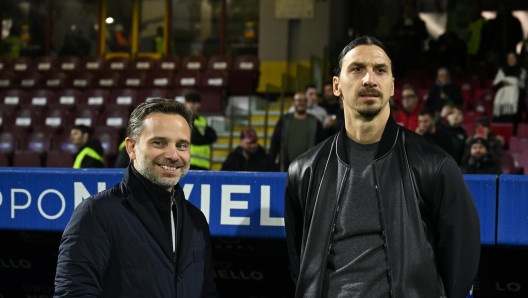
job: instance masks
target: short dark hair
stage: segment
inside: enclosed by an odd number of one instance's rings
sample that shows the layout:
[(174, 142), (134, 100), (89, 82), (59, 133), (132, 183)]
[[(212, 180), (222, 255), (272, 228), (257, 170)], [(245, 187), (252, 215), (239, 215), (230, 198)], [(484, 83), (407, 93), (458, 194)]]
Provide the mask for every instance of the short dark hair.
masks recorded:
[(82, 134), (87, 133), (90, 138), (93, 133), (93, 128), (85, 125), (80, 124), (79, 125), (75, 125), (72, 127), (72, 131), (73, 129), (80, 130)]
[(417, 89), (412, 85), (407, 83), (402, 86), (402, 91), (405, 90), (412, 90), (417, 97), (418, 95)]
[(192, 113), (185, 104), (171, 99), (156, 98), (140, 104), (131, 114), (127, 129), (127, 136), (136, 141), (142, 131), (144, 119), (150, 114), (155, 113), (173, 114), (182, 116), (186, 120), (192, 132), (193, 126), (193, 117)]
[(338, 65), (334, 71), (336, 76), (339, 76), (341, 71), (342, 63), (344, 56), (350, 51), (356, 47), (360, 45), (374, 45), (380, 47), (386, 54), (391, 62), (392, 74), (394, 70), (392, 61), (391, 56), (388, 50), (382, 42), (377, 39), (377, 38), (365, 35), (352, 41), (343, 49), (339, 55), (338, 60)]
[(434, 111), (430, 108), (425, 108), (421, 110), (420, 110), (418, 115), (420, 116), (429, 115), (430, 117), (434, 119), (435, 118), (435, 114)]
[(199, 92), (192, 90), (190, 91), (189, 91), (184, 94), (185, 102), (200, 103), (202, 99), (201, 100), (201, 96)]
[(316, 85), (312, 83), (309, 83), (305, 85), (304, 91), (305, 93), (309, 90), (307, 89), (313, 88), (317, 90), (317, 89)]

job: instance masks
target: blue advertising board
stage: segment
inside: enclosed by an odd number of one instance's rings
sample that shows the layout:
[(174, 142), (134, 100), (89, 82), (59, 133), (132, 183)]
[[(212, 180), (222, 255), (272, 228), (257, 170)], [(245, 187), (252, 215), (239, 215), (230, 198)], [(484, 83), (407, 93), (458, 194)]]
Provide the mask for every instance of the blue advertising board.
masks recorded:
[[(284, 207), (283, 203), (286, 178), (286, 173), (266, 173), (199, 171), (190, 171), (180, 183), (188, 200), (202, 210), (210, 225), (212, 236), (260, 238), (284, 238)], [(62, 231), (68, 222), (75, 207), (84, 199), (98, 192), (113, 186), (122, 180), (123, 169), (85, 169), (81, 170), (49, 168), (0, 168), (0, 229), (25, 230)], [(492, 175), (465, 175), (464, 177), (477, 205), (481, 224), (481, 238), (483, 244), (495, 245), (497, 177)], [(523, 235), (523, 241), (511, 242), (528, 245), (528, 236)], [(502, 197), (513, 195), (501, 189)], [(511, 208), (524, 205), (516, 203)]]
[[(209, 222), (212, 236), (230, 236), (260, 238), (284, 238), (283, 202), (286, 173), (255, 173), (190, 171), (180, 183), (188, 200), (202, 210)], [(122, 180), (123, 169), (85, 169), (81, 170), (42, 168), (0, 168), (0, 229), (56, 231), (63, 231), (75, 207), (84, 199), (98, 192), (111, 187)]]
[(501, 175), (499, 179), (499, 195), (497, 229), (497, 244), (506, 245), (515, 245), (528, 246), (528, 176), (512, 175)]

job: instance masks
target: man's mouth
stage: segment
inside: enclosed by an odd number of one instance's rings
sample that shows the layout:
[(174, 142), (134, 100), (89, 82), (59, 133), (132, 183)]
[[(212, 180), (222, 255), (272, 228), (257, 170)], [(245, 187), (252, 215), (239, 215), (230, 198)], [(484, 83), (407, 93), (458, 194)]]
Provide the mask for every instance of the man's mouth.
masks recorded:
[(160, 167), (166, 170), (172, 171), (176, 171), (177, 169), (178, 168), (164, 165), (160, 165)]

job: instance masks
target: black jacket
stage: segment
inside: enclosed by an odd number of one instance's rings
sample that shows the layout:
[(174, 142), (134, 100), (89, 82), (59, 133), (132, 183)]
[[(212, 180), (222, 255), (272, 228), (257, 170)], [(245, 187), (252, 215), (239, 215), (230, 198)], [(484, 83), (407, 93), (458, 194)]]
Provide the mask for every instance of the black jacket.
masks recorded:
[[(78, 153), (75, 156), (74, 160), (81, 151), (85, 148), (90, 148), (94, 150), (102, 157), (104, 157), (104, 150), (100, 141), (96, 139), (89, 139), (85, 145), (79, 149)], [(104, 168), (104, 163), (87, 155), (83, 158), (83, 159), (81, 163), (81, 168)]]
[(488, 157), (478, 160), (472, 157), (470, 157), (468, 161), (464, 164), (460, 166), (462, 174), (495, 174), (497, 175), (502, 174), (502, 170), (500, 166), (495, 162)]
[[(291, 120), (294, 116), (294, 113), (289, 113), (282, 116), (276, 124), (269, 149), (269, 154), (275, 161), (277, 154), (280, 154), (278, 169), (280, 171), (287, 171), (288, 167), (292, 160), (291, 161), (287, 155), (286, 142), (288, 138), (287, 128), (289, 125)], [(309, 120), (310, 131), (314, 132), (309, 136), (310, 138), (309, 143), (314, 146), (324, 140), (325, 136), (325, 133), (321, 124), (316, 117), (310, 114), (306, 114)]]
[[(217, 297), (216, 288), (213, 277), (210, 236), (208, 224), (202, 212), (186, 200), (179, 184), (174, 188), (181, 211), (181, 226), (176, 261), (174, 259), (172, 243), (160, 216), (154, 200), (144, 186), (132, 179), (131, 166), (125, 170), (123, 181), (119, 184), (84, 200), (75, 210), (62, 236), (59, 252), (55, 283), (55, 297)], [(170, 222), (170, 198), (165, 218)]]
[[(439, 148), (431, 144), (416, 134), (398, 126), (390, 116), (373, 161), (373, 167), (383, 232), (391, 297), (403, 298), (444, 297), (464, 298), (472, 286), (478, 268), (480, 251), (480, 232), (478, 215), (475, 204), (455, 161)], [(286, 186), (285, 213), (286, 234), (293, 279), (296, 283), (296, 297), (320, 297), (323, 278), (325, 274), (327, 256), (340, 200), (351, 199), (349, 194), (341, 193), (351, 171), (345, 145), (346, 132), (343, 128), (340, 132), (301, 156), (290, 165)]]
[(274, 159), (265, 153), (264, 149), (259, 145), (258, 150), (246, 160), (242, 154), (242, 149), (239, 145), (234, 152), (230, 153), (224, 162), (221, 169), (223, 171), (243, 171), (266, 172), (271, 172), (276, 171), (276, 167)]

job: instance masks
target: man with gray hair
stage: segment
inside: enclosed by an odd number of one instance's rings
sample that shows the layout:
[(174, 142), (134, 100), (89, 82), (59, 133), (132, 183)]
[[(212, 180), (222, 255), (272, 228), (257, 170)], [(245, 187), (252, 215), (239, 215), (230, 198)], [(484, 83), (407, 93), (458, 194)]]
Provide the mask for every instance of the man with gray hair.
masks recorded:
[(62, 236), (55, 280), (55, 297), (218, 297), (213, 277), (211, 242), (208, 224), (202, 212), (186, 200), (179, 182), (189, 170), (191, 129), (193, 125), (191, 112), (184, 104), (168, 99), (155, 99), (141, 104), (132, 112), (127, 129), (126, 149), (132, 162), (126, 167), (122, 183), (86, 199), (76, 208)]

